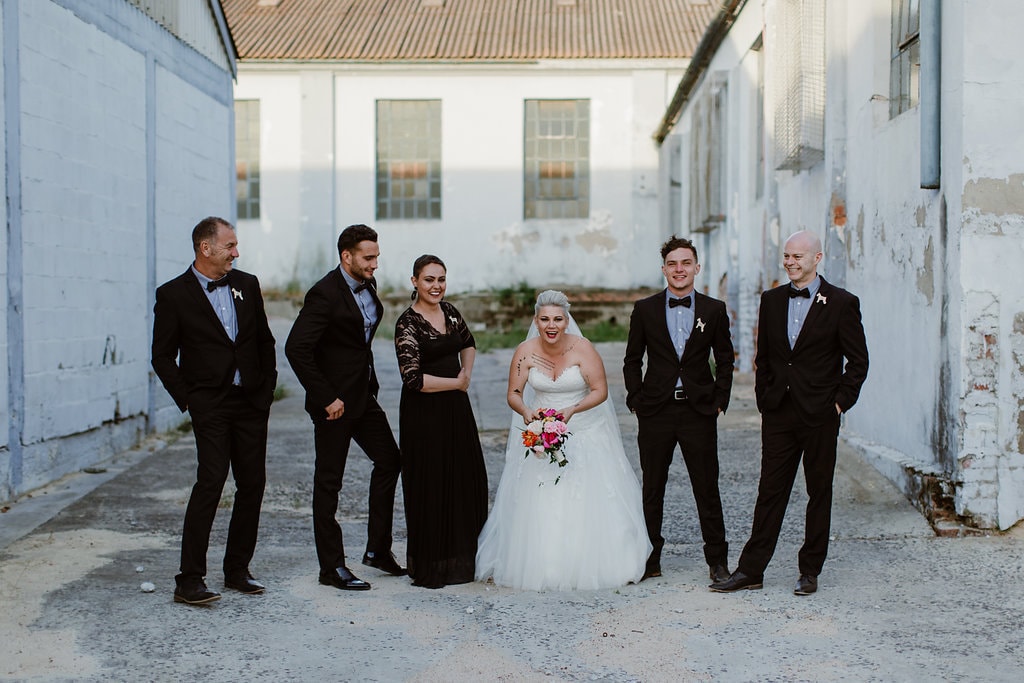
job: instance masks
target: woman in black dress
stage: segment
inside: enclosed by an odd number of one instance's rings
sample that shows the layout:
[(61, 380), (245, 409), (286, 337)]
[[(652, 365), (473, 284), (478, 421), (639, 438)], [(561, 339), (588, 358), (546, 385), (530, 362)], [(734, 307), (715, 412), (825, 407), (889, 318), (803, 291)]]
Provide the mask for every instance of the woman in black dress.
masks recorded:
[(475, 356), (475, 340), (457, 309), (443, 299), (446, 289), (446, 266), (437, 256), (423, 255), (413, 265), (414, 303), (397, 319), (395, 343), (403, 384), (400, 407), (400, 444), (408, 537), (407, 564), (414, 585), (433, 588), (474, 581), (477, 538), (486, 519), (488, 495), (487, 478), (476, 423), (467, 392)]

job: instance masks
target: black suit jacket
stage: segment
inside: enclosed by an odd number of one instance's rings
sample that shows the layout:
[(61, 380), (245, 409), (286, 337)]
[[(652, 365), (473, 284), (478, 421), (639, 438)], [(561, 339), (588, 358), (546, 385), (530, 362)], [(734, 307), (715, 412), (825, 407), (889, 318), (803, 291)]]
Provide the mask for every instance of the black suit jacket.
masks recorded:
[(788, 392), (799, 414), (810, 425), (821, 424), (826, 418), (835, 416), (835, 403), (845, 412), (856, 403), (868, 369), (868, 351), (857, 297), (844, 289), (832, 285), (822, 278), (817, 296), (813, 299), (800, 333), (792, 350), (788, 340), (788, 283), (762, 293), (759, 314), (757, 348), (755, 360), (755, 391), (758, 409), (762, 412), (776, 408)]
[(285, 352), (292, 368), (306, 391), (305, 409), (314, 418), (326, 418), (326, 407), (336, 399), (341, 399), (345, 405), (344, 417), (356, 418), (362, 415), (370, 397), (375, 397), (379, 388), (373, 365), (371, 342), (382, 317), (383, 307), (376, 294), (376, 282), (372, 279), (370, 290), (377, 309), (377, 320), (367, 342), (364, 332), (364, 320), (357, 301), (339, 269), (335, 267), (310, 289), (286, 341)]
[(199, 281), (190, 268), (181, 275), (160, 286), (156, 292), (152, 349), (152, 367), (180, 410), (195, 412), (217, 406), (230, 390), (236, 368), (240, 374), (242, 388), (254, 406), (264, 410), (270, 408), (277, 379), (275, 341), (268, 324), (258, 279), (253, 275), (237, 270), (230, 271), (227, 276), (237, 319), (237, 335), (233, 342), (224, 330)]
[[(627, 407), (640, 416), (653, 414), (672, 398), (678, 377), (693, 408), (702, 414), (715, 415), (720, 408), (724, 413), (729, 404), (735, 358), (730, 333), (730, 322), (724, 302), (694, 291), (694, 326), (687, 341), (682, 357), (678, 357), (667, 326), (665, 312), (666, 289), (656, 294), (636, 302), (632, 311), (623, 368)], [(716, 372), (711, 371), (709, 360), (713, 353)], [(642, 372), (645, 352), (647, 357), (646, 373)]]

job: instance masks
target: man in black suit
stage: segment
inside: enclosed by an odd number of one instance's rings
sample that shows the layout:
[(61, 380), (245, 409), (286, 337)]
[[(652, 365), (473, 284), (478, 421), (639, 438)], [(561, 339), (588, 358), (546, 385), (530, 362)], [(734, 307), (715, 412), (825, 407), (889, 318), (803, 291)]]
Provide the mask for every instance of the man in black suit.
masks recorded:
[(346, 566), (342, 532), (336, 514), (349, 447), (353, 438), (373, 462), (369, 495), (368, 540), (362, 563), (398, 577), (407, 573), (391, 554), (394, 499), (400, 468), (400, 453), (386, 416), (376, 399), (379, 387), (374, 369), (371, 344), (384, 309), (376, 293), (376, 282), (373, 275), (378, 266), (379, 251), (377, 233), (366, 225), (351, 225), (338, 238), (340, 266), (327, 274), (307, 292), (303, 306), (286, 341), (286, 356), (306, 392), (305, 408), (312, 418), (316, 452), (312, 508), (315, 540), (320, 569), (319, 583), (345, 590), (370, 590), (370, 584), (356, 577)]
[(868, 353), (857, 296), (820, 278), (816, 270), (822, 256), (820, 239), (809, 231), (793, 233), (784, 246), (783, 263), (791, 282), (762, 293), (759, 315), (755, 377), (756, 401), (762, 416), (762, 464), (751, 535), (741, 555), (736, 571), (727, 580), (711, 585), (712, 591), (723, 592), (762, 588), (764, 572), (774, 552), (801, 457), (809, 499), (806, 511), (805, 539), (798, 556), (799, 576), (794, 593), (805, 596), (817, 591), (817, 579), (826, 557), (829, 539), (833, 476), (835, 467), (840, 416), (855, 404), (868, 371)]
[[(694, 279), (701, 269), (693, 242), (673, 236), (660, 248), (667, 289), (635, 303), (631, 316), (623, 369), (627, 407), (638, 416), (638, 442), (643, 478), (643, 504), (648, 534), (653, 546), (643, 579), (661, 576), (661, 554), (665, 540), (661, 534), (665, 489), (675, 448), (678, 443), (689, 474), (704, 542), (704, 553), (712, 581), (728, 578), (726, 535), (718, 482), (717, 416), (728, 408), (735, 360), (725, 303), (694, 291)], [(643, 355), (647, 356), (647, 369), (643, 373)], [(709, 365), (713, 354), (715, 371)]]
[(249, 594), (263, 593), (265, 587), (250, 574), (249, 565), (255, 550), (264, 485), (268, 418), (277, 378), (275, 343), (268, 324), (258, 279), (252, 275), (232, 268), (238, 255), (236, 230), (222, 218), (209, 217), (197, 223), (192, 234), (195, 259), (190, 269), (156, 289), (151, 366), (181, 411), (189, 411), (197, 449), (197, 477), (186, 509), (182, 538), (180, 573), (176, 576), (175, 601), (190, 604), (205, 604), (221, 598), (204, 584), (210, 532), (230, 466), (236, 487), (223, 564), (225, 587)]

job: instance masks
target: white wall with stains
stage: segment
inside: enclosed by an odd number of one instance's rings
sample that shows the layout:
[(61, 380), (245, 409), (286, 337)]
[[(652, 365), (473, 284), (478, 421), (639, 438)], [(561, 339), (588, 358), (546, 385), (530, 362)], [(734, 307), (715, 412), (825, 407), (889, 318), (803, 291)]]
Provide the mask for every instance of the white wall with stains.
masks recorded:
[[(351, 223), (367, 223), (379, 231), (382, 256), (378, 279), (383, 288), (407, 289), (413, 260), (422, 253), (434, 253), (446, 260), (452, 292), (509, 287), (519, 283), (624, 288), (661, 283), (658, 251), (663, 238), (658, 223), (658, 150), (651, 136), (686, 63), (616, 62), (555, 62), (523, 65), (361, 66), (240, 64), (235, 98), (261, 101), (261, 218), (239, 221), (242, 262), (268, 286), (307, 286), (338, 262), (335, 247), (338, 231)], [(375, 104), (378, 99), (440, 99), (442, 111), (442, 218), (438, 220), (375, 220)], [(525, 99), (590, 99), (590, 217), (570, 220), (523, 220), (523, 120)]]
[[(941, 186), (938, 190), (921, 189), (921, 108), (889, 118), (890, 0), (834, 0), (826, 11), (826, 102), (824, 160), (801, 172), (775, 171), (771, 135), (774, 113), (784, 97), (770, 67), (765, 70), (765, 193), (758, 197), (751, 181), (759, 172), (750, 149), (757, 150), (756, 62), (800, 39), (772, 34), (780, 0), (749, 2), (710, 64), (708, 73), (727, 80), (729, 92), (725, 154), (728, 163), (726, 220), (717, 229), (693, 235), (708, 255), (700, 278), (710, 294), (724, 280), (742, 370), (752, 368), (757, 293), (785, 277), (780, 266), (781, 241), (796, 229), (816, 230), (826, 246), (820, 273), (860, 296), (872, 365), (859, 403), (844, 420), (844, 434), (926, 509), (945, 495), (958, 516), (977, 526), (1007, 528), (1024, 517), (1024, 215), (1024, 137), (1018, 134), (1024, 103), (1024, 76), (1014, 28), (1024, 24), (1024, 4), (1010, 0), (941, 0)], [(673, 134), (681, 136), (683, 166), (692, 149), (693, 106), (685, 108)], [(763, 28), (767, 28), (762, 55), (752, 48)], [(711, 81), (707, 76), (690, 98), (695, 102)]]

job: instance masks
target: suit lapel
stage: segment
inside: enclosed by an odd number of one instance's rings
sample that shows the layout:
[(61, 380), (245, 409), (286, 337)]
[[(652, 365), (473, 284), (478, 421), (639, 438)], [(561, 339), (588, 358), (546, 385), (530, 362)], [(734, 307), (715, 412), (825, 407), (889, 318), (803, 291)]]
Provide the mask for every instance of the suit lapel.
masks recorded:
[(232, 270), (228, 275), (228, 286), (235, 312), (236, 317), (237, 331), (239, 335), (251, 319), (252, 307), (247, 300), (239, 277)]
[(706, 298), (694, 289), (693, 306), (694, 321), (684, 348), (683, 354), (680, 360), (681, 365), (688, 355), (692, 354), (699, 345), (695, 337), (704, 333), (703, 325), (706, 325), (708, 317)]
[(193, 305), (200, 311), (200, 315), (206, 318), (209, 323), (214, 326), (228, 343), (231, 343), (230, 338), (223, 328), (223, 326), (213, 308), (209, 299), (203, 290), (203, 286), (190, 268), (186, 272), (186, 276), (184, 280), (186, 290), (193, 300)]
[(370, 337), (372, 340), (375, 333), (381, 322), (383, 314), (383, 306), (376, 292), (376, 282), (375, 278), (371, 278), (369, 282), (369, 290), (375, 306), (376, 314), (376, 320), (371, 330)]
[[(360, 331), (364, 331), (364, 319), (362, 310), (345, 278), (338, 269), (334, 270), (340, 291), (341, 297), (348, 307), (358, 316), (360, 323), (359, 327)], [(381, 321), (383, 307), (377, 295), (375, 287), (375, 279), (371, 279), (369, 289), (377, 311), (377, 319), (371, 331), (370, 338), (372, 340), (374, 334)], [(365, 333), (363, 336), (365, 341)]]
[(668, 326), (665, 308), (667, 288), (651, 300), (651, 309), (650, 313), (654, 319), (654, 328), (656, 336), (652, 341), (659, 343), (669, 349), (674, 356), (675, 354), (675, 349)]
[(817, 293), (811, 302), (811, 305), (792, 350), (794, 353), (798, 351), (806, 337), (805, 333), (815, 325), (827, 302), (829, 296), (831, 292), (831, 287), (824, 278), (820, 278), (821, 282)]

